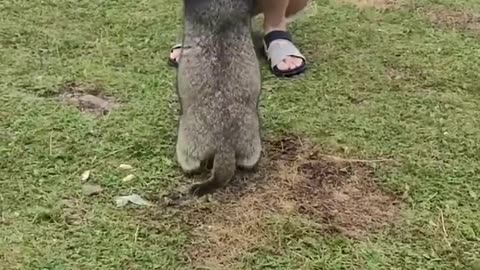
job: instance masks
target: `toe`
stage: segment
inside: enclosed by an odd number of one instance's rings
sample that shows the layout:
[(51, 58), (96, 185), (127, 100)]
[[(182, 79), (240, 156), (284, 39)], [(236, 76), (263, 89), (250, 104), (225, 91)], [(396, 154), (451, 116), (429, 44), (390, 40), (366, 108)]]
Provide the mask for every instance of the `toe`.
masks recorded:
[(292, 57), (293, 63), (295, 67), (295, 68), (300, 67), (303, 63), (303, 59), (297, 57), (293, 57), (293, 59)]
[(292, 61), (294, 60), (290, 58), (287, 60), (289, 64), (289, 69), (292, 70), (296, 68), (297, 68), (297, 66), (295, 62), (296, 61)]
[(283, 62), (280, 62), (277, 66), (278, 69), (282, 71), (285, 71), (291, 69), (290, 66), (291, 65), (287, 62), (285, 61), (281, 61)]
[(178, 59), (180, 55), (180, 49), (174, 49), (170, 54), (170, 58), (175, 61), (178, 61)]
[(297, 57), (288, 57), (285, 61), (287, 62), (290, 68), (290, 69), (294, 69), (300, 67), (302, 65), (303, 61), (303, 60)]
[(286, 71), (295, 69), (301, 66), (303, 62), (303, 60), (297, 57), (287, 57), (287, 58), (277, 65), (277, 68), (282, 71)]

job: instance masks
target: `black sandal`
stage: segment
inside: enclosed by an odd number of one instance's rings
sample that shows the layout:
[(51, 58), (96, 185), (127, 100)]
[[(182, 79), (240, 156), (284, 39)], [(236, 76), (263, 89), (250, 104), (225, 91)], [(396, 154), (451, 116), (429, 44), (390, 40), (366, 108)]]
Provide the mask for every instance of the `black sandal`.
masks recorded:
[[(266, 34), (263, 40), (264, 42), (264, 52), (269, 62), (271, 72), (278, 77), (290, 77), (298, 75), (302, 73), (306, 70), (306, 59), (295, 46), (289, 33), (285, 31), (276, 30), (278, 31), (273, 31)], [(277, 65), (283, 61), (287, 56), (299, 58), (303, 60), (303, 64), (294, 69), (290, 70), (282, 70), (278, 69)], [(282, 42), (274, 42), (272, 41), (283, 40)]]

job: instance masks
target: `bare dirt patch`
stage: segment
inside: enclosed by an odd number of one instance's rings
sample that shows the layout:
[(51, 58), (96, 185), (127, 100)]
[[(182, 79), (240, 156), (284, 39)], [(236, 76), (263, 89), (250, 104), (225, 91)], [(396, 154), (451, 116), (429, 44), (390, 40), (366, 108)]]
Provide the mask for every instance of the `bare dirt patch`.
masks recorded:
[(471, 33), (476, 35), (480, 35), (480, 15), (468, 10), (453, 9), (449, 9), (445, 7), (438, 7), (427, 11), (426, 14), (428, 20), (438, 27), (444, 28), (450, 30), (459, 31), (463, 31)]
[(427, 75), (424, 70), (412, 67), (399, 66), (394, 64), (385, 67), (385, 75), (391, 86), (395, 89), (401, 89), (408, 84), (416, 84), (423, 81), (427, 80)]
[(98, 117), (107, 115), (118, 105), (113, 98), (106, 95), (103, 87), (98, 84), (90, 82), (67, 81), (59, 87), (59, 98), (62, 103), (74, 106), (81, 111)]
[(404, 80), (406, 76), (405, 77), (405, 72), (402, 71), (402, 70), (395, 68), (390, 67), (386, 69), (386, 75), (390, 82), (391, 81), (397, 81)]
[(272, 218), (281, 218), (295, 219), (299, 222), (305, 222), (318, 228), (324, 237), (334, 234), (341, 234), (347, 237), (361, 238), (397, 221), (401, 201), (395, 196), (379, 189), (373, 179), (372, 170), (367, 163), (383, 161), (350, 160), (323, 155), (319, 151), (312, 143), (293, 136), (289, 136), (267, 142), (265, 146), (265, 155), (259, 170), (249, 179), (238, 179), (229, 187), (214, 194), (210, 202), (199, 202), (193, 205), (179, 206), (183, 221), (193, 227), (193, 236), (188, 255), (194, 265), (199, 265), (222, 269), (234, 269), (235, 259), (258, 247), (272, 246), (276, 240), (267, 234), (271, 231), (267, 221)]
[(87, 223), (87, 207), (82, 201), (75, 199), (63, 199), (56, 204), (48, 207), (38, 206), (33, 207), (28, 211), (33, 223), (59, 223), (70, 226), (71, 225), (79, 225)]
[(345, 5), (352, 5), (360, 9), (371, 9), (371, 8), (382, 11), (386, 11), (396, 9), (400, 6), (399, 0), (337, 0), (338, 3)]

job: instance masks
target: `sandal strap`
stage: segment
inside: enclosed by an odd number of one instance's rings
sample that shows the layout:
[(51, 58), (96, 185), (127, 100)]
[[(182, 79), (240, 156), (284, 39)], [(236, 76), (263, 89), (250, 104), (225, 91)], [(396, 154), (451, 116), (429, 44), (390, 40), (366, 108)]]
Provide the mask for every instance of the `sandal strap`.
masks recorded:
[(173, 52), (173, 50), (180, 49), (184, 46), (183, 45), (182, 43), (179, 43), (175, 44), (175, 45), (171, 47), (171, 52)]
[(287, 40), (291, 42), (293, 42), (291, 35), (288, 32), (279, 30), (275, 30), (268, 33), (264, 36), (264, 41), (267, 48), (268, 48), (273, 41), (281, 39), (283, 40)]
[[(285, 31), (273, 31), (264, 36), (264, 44), (267, 57), (270, 61), (271, 68), (275, 67), (283, 61), (288, 56), (301, 58), (305, 63), (306, 59), (300, 52), (294, 44), (293, 45), (292, 39), (289, 33)], [(283, 42), (276, 42), (272, 43), (273, 41), (281, 39)]]

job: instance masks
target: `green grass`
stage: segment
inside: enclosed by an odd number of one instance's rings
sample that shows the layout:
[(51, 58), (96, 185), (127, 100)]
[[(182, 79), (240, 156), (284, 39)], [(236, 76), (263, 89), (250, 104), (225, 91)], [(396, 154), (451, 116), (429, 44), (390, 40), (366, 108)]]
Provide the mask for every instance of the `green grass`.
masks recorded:
[[(191, 269), (184, 252), (190, 243), (189, 229), (174, 216), (141, 215), (138, 210), (117, 209), (111, 200), (114, 196), (127, 193), (156, 194), (174, 186), (180, 175), (174, 157), (175, 129), (173, 71), (166, 66), (165, 58), (175, 39), (179, 4), (170, 0), (117, 1), (2, 0), (0, 6), (0, 269)], [(408, 195), (402, 223), (365, 240), (355, 240), (337, 236), (317, 235), (314, 230), (294, 224), (270, 227), (283, 248), (262, 247), (238, 259), (244, 269), (478, 269), (480, 265), (480, 40), (478, 35), (434, 27), (422, 12), (407, 7), (384, 13), (318, 1), (318, 14), (293, 24), (291, 30), (297, 43), (309, 60), (308, 73), (295, 80), (276, 80), (264, 66), (264, 89), (261, 102), (265, 133), (271, 135), (293, 132), (304, 134), (330, 152), (344, 151), (341, 155), (358, 158), (388, 157), (399, 161), (399, 166), (377, 166), (376, 175), (382, 188)], [(123, 105), (105, 120), (93, 119), (47, 96), (66, 80), (99, 81), (109, 94), (120, 100)], [(480, 14), (478, 0), (447, 1), (423, 0), (416, 3), (424, 10), (434, 7), (464, 8)], [(80, 172), (93, 168), (94, 181), (106, 189), (99, 197), (85, 198), (81, 193)], [(79, 203), (69, 215), (82, 218), (73, 225), (65, 221), (66, 215), (58, 204), (63, 198)], [(127, 184), (120, 182), (125, 174), (115, 169), (121, 162), (136, 166), (137, 179)]]

